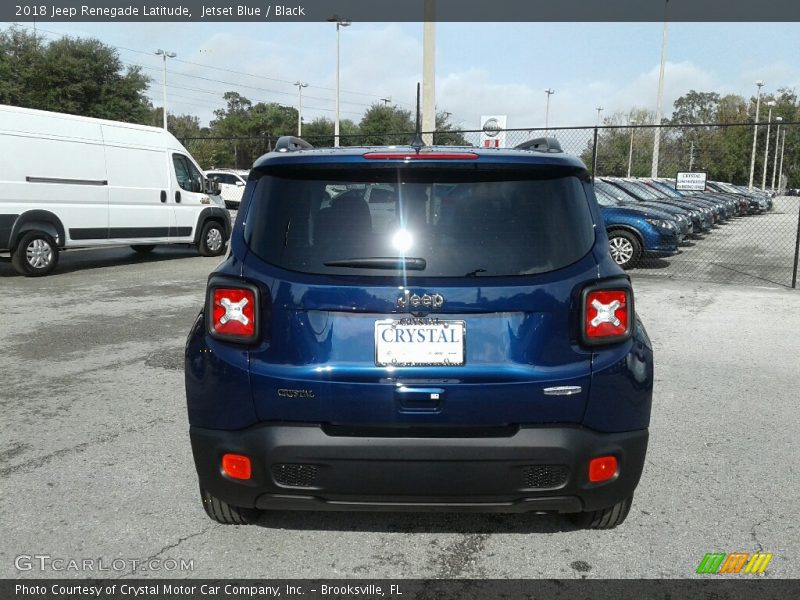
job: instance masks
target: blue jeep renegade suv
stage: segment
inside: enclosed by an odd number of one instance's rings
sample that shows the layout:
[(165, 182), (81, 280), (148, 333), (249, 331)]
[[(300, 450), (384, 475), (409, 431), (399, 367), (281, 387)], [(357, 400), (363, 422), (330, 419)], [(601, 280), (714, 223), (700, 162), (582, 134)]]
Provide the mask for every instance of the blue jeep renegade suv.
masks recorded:
[(205, 511), (218, 522), (240, 524), (254, 521), (261, 510), (349, 510), (518, 512), (537, 511), (568, 513), (581, 527), (612, 528), (625, 520), (641, 473), (647, 446), (653, 379), (652, 345), (636, 314), (630, 280), (610, 256), (607, 236), (586, 167), (548, 138), (511, 150), (406, 146), (401, 147), (314, 149), (298, 138), (281, 138), (276, 150), (254, 162), (231, 236), (229, 257), (209, 276), (205, 306), (193, 326), (186, 345), (185, 375), (191, 442)]

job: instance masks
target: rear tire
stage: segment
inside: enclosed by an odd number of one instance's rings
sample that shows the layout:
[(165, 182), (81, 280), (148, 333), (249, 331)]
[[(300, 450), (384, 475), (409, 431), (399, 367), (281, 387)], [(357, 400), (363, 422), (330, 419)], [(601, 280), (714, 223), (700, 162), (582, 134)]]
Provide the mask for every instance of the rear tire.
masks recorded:
[(131, 245), (131, 248), (136, 252), (140, 254), (147, 254), (153, 251), (156, 245)]
[(208, 492), (201, 488), (200, 490), (203, 507), (207, 515), (213, 520), (219, 523), (229, 525), (245, 525), (254, 523), (261, 514), (260, 510), (253, 508), (247, 508), (231, 506), (225, 502), (210, 495)]
[(198, 251), (200, 255), (209, 257), (222, 255), (226, 251), (225, 235), (224, 228), (219, 222), (213, 221), (207, 221), (202, 229), (198, 245)]
[(609, 247), (609, 251), (613, 260), (624, 269), (632, 268), (641, 259), (642, 249), (641, 244), (634, 234), (620, 230), (608, 231)]
[(49, 234), (37, 230), (24, 232), (12, 254), (12, 266), (19, 274), (31, 277), (48, 275), (56, 268), (59, 258), (59, 250), (57, 244)]
[(599, 510), (568, 514), (568, 518), (578, 527), (588, 529), (611, 529), (623, 523), (629, 513), (633, 499), (632, 495), (611, 507)]

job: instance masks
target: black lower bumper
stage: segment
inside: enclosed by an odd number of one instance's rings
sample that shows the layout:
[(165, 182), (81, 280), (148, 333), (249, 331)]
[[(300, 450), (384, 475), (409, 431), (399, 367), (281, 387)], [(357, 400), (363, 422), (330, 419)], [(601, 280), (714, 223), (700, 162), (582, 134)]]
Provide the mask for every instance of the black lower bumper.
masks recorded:
[[(395, 437), (348, 435), (329, 435), (321, 425), (263, 424), (242, 430), (228, 431), (190, 428), (193, 453), (201, 487), (216, 497), (234, 506), (298, 510), (347, 510), (517, 512), (576, 512), (610, 507), (633, 493), (642, 472), (648, 437), (647, 430), (609, 434), (574, 426), (520, 427), (501, 437)], [(616, 476), (608, 482), (590, 483), (587, 476), (590, 458), (614, 454), (620, 467)], [(223, 473), (220, 460), (225, 453), (245, 454), (252, 460), (252, 477), (246, 481), (232, 479)]]

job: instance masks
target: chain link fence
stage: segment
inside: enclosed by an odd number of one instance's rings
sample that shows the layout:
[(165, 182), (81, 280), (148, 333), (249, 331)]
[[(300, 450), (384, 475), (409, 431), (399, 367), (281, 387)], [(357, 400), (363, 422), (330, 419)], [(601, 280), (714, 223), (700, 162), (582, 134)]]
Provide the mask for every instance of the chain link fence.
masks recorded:
[[(634, 255), (627, 265), (635, 274), (674, 278), (683, 278), (752, 285), (796, 287), (800, 229), (800, 123), (778, 123), (760, 124), (754, 147), (754, 124), (704, 124), (688, 126), (619, 126), (507, 129), (489, 135), (479, 130), (443, 131), (424, 136), (438, 145), (509, 148), (539, 137), (555, 137), (565, 152), (581, 157), (594, 176), (609, 232), (626, 231)], [(247, 169), (257, 157), (272, 150), (278, 136), (267, 135), (235, 138), (188, 138), (181, 141), (204, 168)], [(643, 219), (619, 219), (619, 214), (631, 212), (652, 211), (673, 219), (678, 212), (693, 224), (674, 252), (648, 252), (650, 242)], [(413, 133), (340, 135), (340, 146), (407, 145), (413, 137)], [(674, 192), (677, 172), (706, 172), (709, 183), (706, 192), (680, 197)], [(332, 147), (334, 141), (332, 136), (304, 138), (316, 147)], [(655, 135), (659, 136), (657, 180), (652, 178)], [(723, 189), (724, 184), (740, 186), (739, 190)]]

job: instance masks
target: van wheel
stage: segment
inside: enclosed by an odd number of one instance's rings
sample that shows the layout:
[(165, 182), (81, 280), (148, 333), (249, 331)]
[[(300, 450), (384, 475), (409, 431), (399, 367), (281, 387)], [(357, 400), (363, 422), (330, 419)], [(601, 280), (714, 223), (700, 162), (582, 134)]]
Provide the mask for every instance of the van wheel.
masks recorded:
[(245, 508), (232, 506), (221, 500), (217, 499), (201, 488), (200, 490), (203, 507), (207, 515), (212, 519), (222, 524), (233, 525), (242, 525), (251, 524), (255, 522), (261, 514), (260, 510), (253, 508)]
[(225, 233), (222, 225), (215, 221), (207, 221), (202, 229), (198, 246), (198, 251), (201, 256), (219, 256), (225, 252)]
[(28, 231), (22, 235), (12, 255), (12, 265), (17, 272), (26, 276), (42, 276), (51, 273), (57, 265), (59, 257), (59, 249), (52, 237), (46, 233), (39, 231)]
[(608, 233), (609, 245), (609, 250), (612, 258), (618, 265), (624, 269), (632, 268), (640, 258), (642, 250), (641, 245), (636, 237), (632, 234), (626, 231), (616, 230)]
[(578, 527), (589, 529), (611, 529), (623, 523), (627, 516), (631, 507), (633, 499), (633, 495), (608, 508), (592, 511), (568, 514), (569, 519)]
[(156, 245), (131, 245), (131, 248), (136, 252), (140, 254), (146, 254), (152, 252)]

